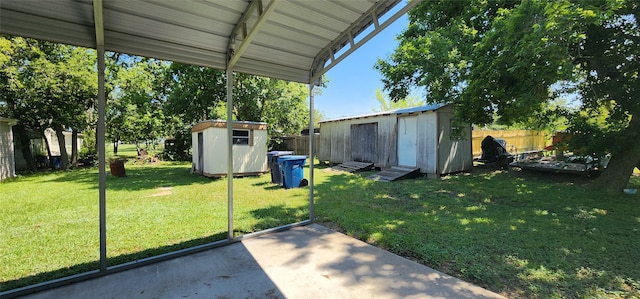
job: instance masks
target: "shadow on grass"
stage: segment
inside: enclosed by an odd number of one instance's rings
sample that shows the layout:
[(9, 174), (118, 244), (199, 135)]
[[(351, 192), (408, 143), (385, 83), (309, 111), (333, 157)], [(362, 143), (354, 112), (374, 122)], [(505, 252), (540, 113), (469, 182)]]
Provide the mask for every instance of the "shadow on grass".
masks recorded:
[[(161, 187), (176, 186), (198, 184), (206, 184), (216, 179), (209, 178), (196, 174), (190, 174), (190, 169), (187, 165), (167, 166), (153, 166), (144, 165), (140, 166), (125, 166), (127, 177), (118, 177), (112, 176), (107, 170), (107, 190), (126, 190), (131, 191), (153, 189)], [(90, 189), (98, 189), (98, 171), (96, 167), (91, 169), (84, 169), (56, 172), (57, 176), (50, 181), (65, 183), (63, 182), (73, 182), (87, 185)]]
[(640, 246), (637, 241), (640, 210), (637, 199), (623, 196), (611, 196), (587, 191), (574, 182), (566, 181), (555, 182), (547, 178), (528, 175), (524, 178), (503, 172), (483, 171), (446, 177), (441, 180), (414, 179), (389, 183), (369, 181), (358, 175), (333, 174), (323, 183), (316, 185), (316, 209), (319, 222), (355, 237), (444, 272), (483, 286), (509, 297), (547, 298), (552, 297), (627, 297), (640, 295), (640, 267), (625, 267), (636, 263)]
[[(108, 258), (107, 263), (109, 267), (139, 260), (159, 255), (214, 242), (227, 239), (227, 232), (220, 232), (206, 237), (194, 239), (179, 243), (145, 250), (138, 252)], [(47, 281), (96, 270), (99, 270), (99, 261), (84, 263), (52, 271), (45, 272), (13, 280), (3, 282), (0, 286), (0, 291), (6, 291)]]
[(302, 221), (309, 219), (308, 206), (300, 207), (287, 207), (281, 204), (262, 208), (260, 208), (250, 211), (250, 214), (258, 220), (251, 232), (240, 232), (243, 233), (250, 233), (285, 225)]
[(270, 181), (269, 182), (265, 182), (255, 183), (251, 185), (258, 187), (263, 186), (264, 190), (279, 190), (283, 188), (281, 184), (275, 184)]

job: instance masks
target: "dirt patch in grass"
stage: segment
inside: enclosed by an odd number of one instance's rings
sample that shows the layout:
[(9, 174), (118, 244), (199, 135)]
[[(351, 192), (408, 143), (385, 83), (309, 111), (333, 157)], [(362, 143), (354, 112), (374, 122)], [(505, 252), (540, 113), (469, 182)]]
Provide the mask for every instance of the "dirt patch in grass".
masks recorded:
[(160, 187), (153, 190), (156, 192), (148, 196), (149, 197), (153, 197), (171, 195), (172, 193), (172, 187)]
[(507, 171), (511, 177), (524, 179), (527, 180), (535, 180), (541, 182), (557, 183), (567, 185), (573, 185), (577, 186), (584, 187), (594, 180), (597, 176), (597, 173), (589, 175), (582, 174), (560, 173), (548, 172), (540, 171), (524, 170), (517, 168), (511, 168)]

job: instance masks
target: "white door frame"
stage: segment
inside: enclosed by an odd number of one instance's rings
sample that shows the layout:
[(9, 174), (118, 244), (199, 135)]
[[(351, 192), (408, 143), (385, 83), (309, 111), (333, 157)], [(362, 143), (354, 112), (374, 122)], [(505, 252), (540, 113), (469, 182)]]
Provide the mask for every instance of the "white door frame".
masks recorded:
[(398, 165), (402, 166), (417, 167), (417, 140), (418, 132), (417, 128), (418, 118), (417, 116), (408, 116), (406, 117), (398, 117), (397, 136), (398, 134), (398, 148), (397, 152), (398, 160)]

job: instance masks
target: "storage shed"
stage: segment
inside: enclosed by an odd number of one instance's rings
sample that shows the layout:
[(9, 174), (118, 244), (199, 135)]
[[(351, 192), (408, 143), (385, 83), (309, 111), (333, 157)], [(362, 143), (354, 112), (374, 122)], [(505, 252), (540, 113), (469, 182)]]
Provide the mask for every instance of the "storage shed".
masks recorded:
[[(192, 128), (192, 143), (193, 147), (192, 166), (193, 171), (205, 176), (214, 177), (226, 176), (228, 167), (227, 122), (222, 120), (207, 120), (199, 123)], [(260, 122), (239, 122), (232, 122), (233, 128), (233, 173), (238, 176), (262, 174), (267, 172), (267, 124)]]
[(6, 178), (15, 177), (15, 163), (14, 146), (12, 128), (17, 122), (17, 120), (0, 117), (0, 182)]
[(319, 151), (319, 157), (320, 161), (334, 164), (352, 161), (365, 162), (371, 162), (377, 167), (405, 166), (419, 168), (421, 173), (442, 175), (458, 172), (471, 170), (473, 165), (471, 134), (471, 125), (459, 122), (455, 117), (452, 104), (436, 104), (383, 112), (373, 114), (329, 120), (320, 122), (321, 128)]

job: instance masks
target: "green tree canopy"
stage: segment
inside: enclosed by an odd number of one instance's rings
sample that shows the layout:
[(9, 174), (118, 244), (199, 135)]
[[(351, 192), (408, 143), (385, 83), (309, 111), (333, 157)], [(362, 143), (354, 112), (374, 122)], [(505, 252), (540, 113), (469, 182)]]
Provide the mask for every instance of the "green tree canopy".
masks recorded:
[(151, 59), (121, 55), (111, 55), (115, 59), (110, 59), (110, 89), (107, 110), (107, 135), (114, 143), (114, 152), (117, 153), (117, 145), (119, 141), (134, 143), (139, 147), (140, 143), (155, 141), (165, 134), (164, 125), (163, 104), (165, 96), (163, 86), (166, 69), (170, 66), (167, 62)]
[[(237, 73), (234, 78), (233, 101), (233, 119), (243, 121), (258, 121), (267, 123), (269, 136), (272, 141), (277, 143), (278, 137), (287, 134), (297, 134), (308, 125), (309, 120), (307, 100), (308, 94), (308, 87), (302, 84), (252, 75)], [(209, 68), (176, 63), (172, 63), (167, 75), (167, 99), (164, 107), (166, 116), (183, 123), (174, 130), (185, 130), (200, 121), (210, 119), (226, 119), (226, 72)]]
[[(580, 136), (573, 141), (582, 141), (582, 146), (597, 154), (612, 153), (613, 157), (608, 169), (594, 182), (593, 187), (619, 193), (625, 187), (635, 164), (640, 160), (640, 110), (638, 72), (640, 68), (637, 57), (640, 50), (640, 34), (638, 24), (639, 5), (637, 1), (584, 0), (580, 1), (556, 0), (552, 1), (520, 0), (487, 1), (473, 0), (443, 1), (425, 1), (409, 13), (410, 25), (399, 37), (400, 43), (394, 53), (385, 60), (379, 60), (376, 67), (384, 75), (383, 84), (393, 100), (403, 99), (413, 86), (424, 87), (429, 95), (428, 102), (453, 102), (461, 119), (480, 125), (492, 123), (495, 117), (503, 124), (544, 122), (559, 114), (567, 118), (570, 130)], [(576, 95), (580, 108), (572, 110), (552, 105), (551, 101), (568, 94)], [(602, 115), (603, 111), (607, 112), (606, 122), (593, 121), (595, 116)]]
[[(1, 65), (0, 76), (0, 102), (4, 111), (11, 117), (18, 119), (17, 133), (22, 141), (22, 153), (33, 171), (33, 167), (29, 145), (30, 136), (26, 132), (31, 131), (39, 132), (43, 136), (45, 129), (50, 127), (56, 131), (62, 158), (62, 167), (67, 169), (68, 159), (64, 140), (63, 131), (73, 128), (74, 134), (86, 128), (88, 120), (86, 111), (95, 106), (97, 89), (97, 74), (94, 67), (95, 51), (83, 48), (18, 37), (0, 37), (0, 61)], [(77, 154), (77, 147), (74, 142), (72, 153)]]
[(397, 109), (414, 107), (424, 105), (424, 100), (420, 99), (419, 95), (411, 94), (404, 98), (399, 100), (394, 101), (390, 99), (383, 93), (381, 89), (377, 88), (375, 91), (376, 95), (376, 99), (380, 106), (376, 109), (371, 109), (375, 112), (379, 112), (393, 110)]

